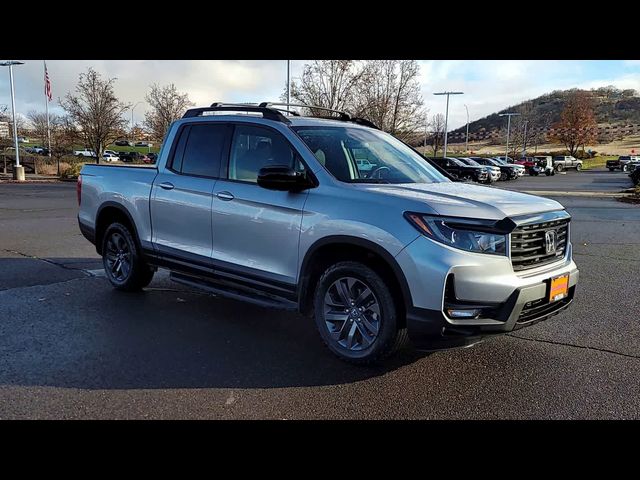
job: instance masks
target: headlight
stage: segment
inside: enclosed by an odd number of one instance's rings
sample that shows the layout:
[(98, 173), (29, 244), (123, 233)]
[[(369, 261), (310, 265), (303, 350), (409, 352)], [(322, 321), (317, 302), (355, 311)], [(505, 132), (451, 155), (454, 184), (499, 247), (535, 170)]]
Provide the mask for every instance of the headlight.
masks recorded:
[(405, 216), (410, 223), (424, 235), (433, 240), (455, 248), (472, 252), (499, 255), (506, 255), (507, 236), (504, 234), (481, 231), (488, 228), (479, 225), (475, 227), (465, 219), (453, 219), (407, 212)]

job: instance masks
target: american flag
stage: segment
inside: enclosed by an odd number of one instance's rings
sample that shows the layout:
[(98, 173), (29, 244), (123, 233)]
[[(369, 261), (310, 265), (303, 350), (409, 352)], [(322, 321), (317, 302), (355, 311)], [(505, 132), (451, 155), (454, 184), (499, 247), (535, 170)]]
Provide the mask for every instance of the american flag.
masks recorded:
[(45, 81), (45, 94), (47, 97), (50, 102), (52, 100), (52, 96), (51, 85), (46, 65), (46, 61), (44, 65), (45, 75), (44, 79)]

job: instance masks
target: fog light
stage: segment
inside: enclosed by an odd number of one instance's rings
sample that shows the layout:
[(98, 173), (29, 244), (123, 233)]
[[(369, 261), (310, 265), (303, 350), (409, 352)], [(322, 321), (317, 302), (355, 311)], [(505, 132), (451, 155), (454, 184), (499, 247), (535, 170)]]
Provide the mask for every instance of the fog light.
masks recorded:
[(449, 308), (451, 309), (447, 309), (447, 314), (452, 318), (456, 318), (473, 319), (478, 317), (481, 313), (481, 309), (453, 309)]

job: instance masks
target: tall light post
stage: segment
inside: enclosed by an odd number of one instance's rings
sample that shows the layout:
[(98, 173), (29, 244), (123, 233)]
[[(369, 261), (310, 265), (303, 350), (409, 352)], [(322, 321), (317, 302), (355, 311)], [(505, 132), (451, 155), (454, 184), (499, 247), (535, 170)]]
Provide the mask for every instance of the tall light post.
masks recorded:
[(449, 95), (460, 95), (464, 92), (450, 92), (446, 91), (442, 92), (434, 93), (434, 95), (447, 95), (446, 105), (445, 124), (444, 151), (443, 156), (446, 157), (447, 155), (447, 147), (448, 133), (447, 129), (448, 121)]
[(505, 161), (507, 161), (508, 155), (509, 142), (510, 124), (510, 120), (512, 116), (516, 116), (521, 115), (518, 113), (502, 113), (504, 114), (499, 114), (499, 116), (507, 116), (508, 118), (508, 125), (506, 143), (506, 148)]
[(25, 180), (24, 173), (24, 167), (20, 166), (19, 151), (19, 145), (17, 133), (17, 126), (16, 115), (15, 100), (13, 76), (13, 65), (21, 65), (25, 62), (15, 61), (8, 61), (0, 63), (0, 66), (9, 66), (10, 87), (12, 110), (14, 143), (16, 158), (15, 159), (16, 162), (13, 169), (13, 178), (16, 180), (23, 181)]
[[(139, 102), (137, 102), (131, 109), (131, 134), (133, 137), (134, 122), (134, 115), (133, 117), (134, 110), (139, 104), (146, 103), (142, 101)], [(133, 138), (132, 138), (132, 140), (136, 140)]]
[(464, 106), (466, 110), (467, 117), (466, 134), (465, 151), (467, 152), (469, 151), (468, 147), (469, 131), (469, 114), (468, 109), (466, 104), (464, 104)]
[(286, 86), (287, 98), (287, 110), (291, 109), (290, 108), (290, 60), (287, 60), (287, 82)]
[(528, 121), (523, 121), (524, 125), (523, 144), (523, 148), (522, 157), (526, 157), (526, 153), (527, 133), (527, 127)]

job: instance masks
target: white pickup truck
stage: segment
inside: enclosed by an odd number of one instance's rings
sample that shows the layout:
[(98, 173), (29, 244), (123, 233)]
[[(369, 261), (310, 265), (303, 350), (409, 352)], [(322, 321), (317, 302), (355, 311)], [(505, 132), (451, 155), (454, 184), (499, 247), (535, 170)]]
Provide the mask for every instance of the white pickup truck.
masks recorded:
[(95, 152), (91, 151), (93, 150), (83, 149), (85, 150), (76, 150), (73, 152), (74, 156), (92, 157), (95, 158), (96, 156)]

